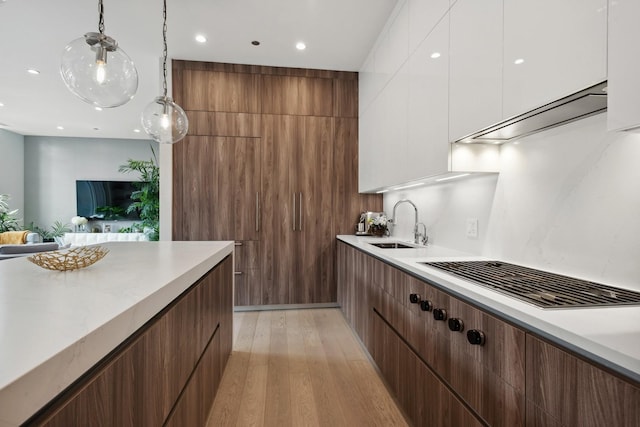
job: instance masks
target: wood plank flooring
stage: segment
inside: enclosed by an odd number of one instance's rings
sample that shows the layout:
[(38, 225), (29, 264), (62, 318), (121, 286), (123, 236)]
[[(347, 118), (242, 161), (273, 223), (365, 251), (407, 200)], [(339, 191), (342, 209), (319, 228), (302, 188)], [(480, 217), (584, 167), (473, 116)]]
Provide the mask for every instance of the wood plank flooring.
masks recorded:
[(340, 309), (322, 309), (239, 312), (234, 314), (234, 348), (224, 373), (208, 422), (207, 427), (229, 426), (331, 426), (407, 426), (405, 419), (339, 310)]

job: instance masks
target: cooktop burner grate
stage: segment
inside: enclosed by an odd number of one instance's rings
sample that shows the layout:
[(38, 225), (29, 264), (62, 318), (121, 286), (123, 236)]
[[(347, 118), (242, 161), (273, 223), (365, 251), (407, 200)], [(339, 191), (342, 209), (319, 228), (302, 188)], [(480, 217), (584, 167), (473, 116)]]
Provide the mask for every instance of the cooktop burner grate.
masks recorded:
[(480, 285), (543, 308), (560, 308), (593, 307), (625, 305), (640, 305), (640, 292), (623, 289), (543, 271), (498, 261), (458, 261), (454, 262), (423, 262), (423, 264), (443, 270), (455, 275), (472, 281)]

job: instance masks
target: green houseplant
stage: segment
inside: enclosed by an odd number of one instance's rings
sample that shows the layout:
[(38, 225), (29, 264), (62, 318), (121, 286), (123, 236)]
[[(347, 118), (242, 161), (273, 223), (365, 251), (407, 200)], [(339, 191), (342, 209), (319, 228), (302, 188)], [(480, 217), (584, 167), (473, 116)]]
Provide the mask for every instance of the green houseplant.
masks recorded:
[(16, 216), (18, 209), (13, 210), (9, 210), (8, 201), (11, 197), (7, 194), (0, 194), (0, 232), (13, 231), (17, 231), (21, 229)]
[(119, 172), (124, 173), (137, 172), (140, 176), (140, 181), (134, 183), (136, 189), (131, 196), (132, 202), (127, 209), (127, 214), (138, 210), (142, 225), (144, 230), (150, 240), (155, 241), (159, 240), (159, 168), (157, 164), (157, 158), (153, 146), (150, 146), (152, 154), (152, 158), (148, 160), (138, 160), (128, 159), (127, 164), (119, 166)]
[(61, 221), (55, 221), (53, 225), (49, 228), (51, 229), (42, 228), (32, 222), (29, 225), (28, 229), (39, 234), (41, 237), (43, 242), (49, 242), (56, 241), (56, 238), (62, 238), (65, 233), (72, 231), (69, 224), (64, 223)]

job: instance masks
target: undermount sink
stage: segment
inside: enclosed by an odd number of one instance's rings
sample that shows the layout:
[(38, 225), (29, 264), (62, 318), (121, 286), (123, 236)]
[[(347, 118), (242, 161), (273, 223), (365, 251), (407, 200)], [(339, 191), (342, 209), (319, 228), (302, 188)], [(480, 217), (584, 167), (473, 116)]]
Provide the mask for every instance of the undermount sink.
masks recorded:
[(408, 248), (415, 249), (415, 247), (403, 243), (393, 242), (383, 242), (381, 243), (369, 243), (372, 245), (380, 248), (387, 249), (397, 249)]

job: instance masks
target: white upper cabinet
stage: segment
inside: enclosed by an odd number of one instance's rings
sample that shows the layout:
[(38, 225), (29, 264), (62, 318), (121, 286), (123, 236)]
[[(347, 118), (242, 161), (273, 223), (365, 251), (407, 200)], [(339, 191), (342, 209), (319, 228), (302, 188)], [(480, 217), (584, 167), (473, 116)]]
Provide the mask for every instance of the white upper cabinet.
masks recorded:
[(423, 41), (431, 32), (439, 21), (445, 16), (449, 8), (449, 0), (408, 0), (409, 24), (409, 54), (413, 53)]
[[(504, 56), (503, 117), (509, 118), (545, 104), (603, 81), (607, 79), (607, 0), (505, 0), (504, 5)], [(629, 3), (638, 3), (638, 0), (629, 0)]]
[(448, 105), (449, 17), (445, 16), (422, 43), (418, 47), (409, 60), (408, 73), (409, 77), (408, 106), (408, 134), (406, 162), (403, 166), (405, 181), (448, 172), (448, 158), (449, 154), (448, 133)]
[(640, 127), (640, 55), (638, 49), (638, 45), (640, 41), (640, 0), (609, 0), (609, 40), (608, 97), (608, 130), (628, 130)]
[(502, 117), (502, 76), (503, 0), (458, 0), (450, 9), (450, 64), (449, 101), (449, 141), (455, 141), (473, 132), (498, 122)]

